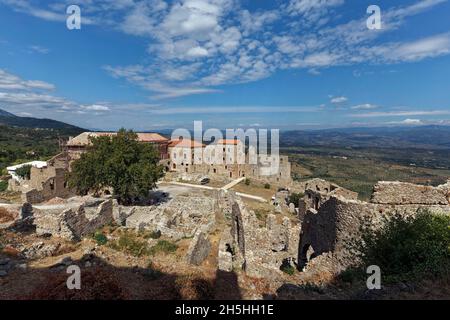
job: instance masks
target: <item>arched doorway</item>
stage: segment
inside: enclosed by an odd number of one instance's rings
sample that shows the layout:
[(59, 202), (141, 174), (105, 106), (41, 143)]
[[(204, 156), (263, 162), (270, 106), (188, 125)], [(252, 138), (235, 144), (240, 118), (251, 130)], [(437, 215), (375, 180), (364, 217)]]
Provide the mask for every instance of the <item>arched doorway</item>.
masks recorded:
[(303, 270), (311, 259), (312, 259), (316, 256), (313, 247), (309, 244), (307, 244), (302, 247), (302, 248), (299, 255), (298, 264), (300, 270)]

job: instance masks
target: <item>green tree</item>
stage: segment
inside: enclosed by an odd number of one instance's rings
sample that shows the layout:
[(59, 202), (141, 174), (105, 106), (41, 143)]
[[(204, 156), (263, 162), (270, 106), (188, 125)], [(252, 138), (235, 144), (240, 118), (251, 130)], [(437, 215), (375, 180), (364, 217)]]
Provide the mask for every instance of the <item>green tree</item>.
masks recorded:
[(69, 186), (76, 189), (81, 194), (86, 194), (89, 192), (97, 193), (104, 188), (112, 188), (114, 196), (123, 204), (131, 204), (135, 199), (148, 196), (149, 191), (156, 187), (156, 182), (164, 175), (163, 166), (159, 165), (159, 157), (157, 152), (151, 144), (140, 143), (137, 139), (137, 135), (132, 131), (128, 131), (121, 129), (116, 135), (110, 136), (103, 136), (91, 138), (92, 143), (87, 152), (81, 155), (80, 159), (75, 161), (72, 165), (72, 170), (68, 178)]
[(289, 195), (288, 200), (289, 203), (294, 203), (296, 207), (300, 204), (299, 203), (300, 199), (304, 197), (304, 194), (302, 193), (296, 193), (294, 192)]
[(31, 173), (31, 165), (25, 165), (21, 167), (17, 169), (16, 169), (15, 173), (20, 177), (23, 179), (30, 179)]

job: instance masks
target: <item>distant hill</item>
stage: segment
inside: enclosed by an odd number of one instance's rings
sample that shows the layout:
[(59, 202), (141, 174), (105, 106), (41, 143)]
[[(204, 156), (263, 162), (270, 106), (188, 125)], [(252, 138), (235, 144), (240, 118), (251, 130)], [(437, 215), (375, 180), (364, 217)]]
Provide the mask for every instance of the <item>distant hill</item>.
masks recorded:
[(13, 127), (28, 128), (56, 129), (63, 131), (65, 133), (72, 134), (76, 134), (85, 131), (85, 130), (76, 126), (72, 125), (62, 122), (50, 119), (44, 119), (29, 117), (21, 117), (0, 109), (0, 125), (13, 126)]
[(430, 125), (428, 126), (402, 127), (359, 128), (326, 129), (322, 130), (285, 131), (280, 133), (280, 144), (284, 147), (313, 146), (318, 146), (362, 148), (387, 148), (408, 149), (412, 148), (435, 149), (450, 149), (450, 126), (444, 126)]

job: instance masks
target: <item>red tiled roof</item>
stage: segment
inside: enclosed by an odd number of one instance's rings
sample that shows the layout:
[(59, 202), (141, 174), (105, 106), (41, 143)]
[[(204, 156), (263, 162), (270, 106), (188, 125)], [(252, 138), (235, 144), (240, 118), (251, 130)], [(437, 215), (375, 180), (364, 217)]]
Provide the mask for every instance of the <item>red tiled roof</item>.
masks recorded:
[(197, 141), (189, 139), (181, 139), (177, 140), (170, 140), (169, 145), (169, 147), (182, 147), (187, 148), (185, 147), (195, 148), (204, 147), (205, 145)]
[[(115, 132), (85, 132), (75, 137), (68, 141), (67, 146), (86, 146), (90, 144), (89, 137), (108, 136), (112, 136), (118, 134)], [(143, 142), (151, 142), (155, 143), (164, 142), (168, 142), (169, 140), (157, 133), (137, 133), (138, 141)]]

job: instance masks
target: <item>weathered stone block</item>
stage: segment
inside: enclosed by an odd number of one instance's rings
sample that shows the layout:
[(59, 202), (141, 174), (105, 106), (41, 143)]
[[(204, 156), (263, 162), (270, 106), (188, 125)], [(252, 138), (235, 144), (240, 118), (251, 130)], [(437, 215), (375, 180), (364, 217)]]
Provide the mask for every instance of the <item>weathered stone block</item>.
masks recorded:
[(188, 263), (196, 265), (200, 265), (206, 258), (208, 256), (211, 249), (211, 244), (206, 233), (202, 231), (198, 231), (193, 238), (189, 247), (187, 255), (187, 259)]

